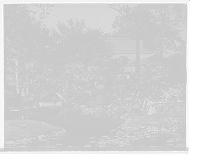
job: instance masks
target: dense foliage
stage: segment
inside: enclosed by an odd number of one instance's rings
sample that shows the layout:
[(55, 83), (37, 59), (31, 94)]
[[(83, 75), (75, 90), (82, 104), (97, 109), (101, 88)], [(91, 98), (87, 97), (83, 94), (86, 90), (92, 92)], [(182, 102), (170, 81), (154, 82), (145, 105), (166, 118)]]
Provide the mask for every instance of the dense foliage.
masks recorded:
[[(126, 37), (131, 35), (135, 39), (136, 34), (140, 34), (139, 39), (144, 41), (146, 48), (161, 56), (155, 55), (147, 59), (136, 61), (140, 66), (140, 78), (134, 72), (130, 73), (125, 72), (123, 67), (130, 63), (128, 60), (121, 58), (116, 59), (112, 58), (112, 46), (106, 42), (104, 33), (100, 30), (90, 29), (86, 27), (84, 21), (78, 21), (69, 20), (65, 23), (58, 23), (58, 30), (48, 29), (41, 19), (36, 19), (35, 14), (31, 9), (29, 5), (9, 5), (4, 8), (5, 32), (5, 93), (12, 93), (11, 95), (16, 97), (20, 96), (24, 100), (34, 100), (39, 97), (41, 91), (54, 88), (61, 93), (68, 101), (72, 102), (75, 107), (92, 107), (98, 108), (106, 106), (110, 106), (113, 112), (120, 112), (120, 116), (134, 109), (135, 104), (139, 104), (141, 109), (153, 102), (169, 102), (170, 98), (175, 97), (176, 102), (185, 100), (186, 72), (186, 61), (184, 49), (185, 45), (185, 41), (181, 35), (185, 26), (184, 17), (185, 5), (182, 9), (175, 5), (153, 6), (155, 5), (134, 6), (128, 5), (122, 6), (118, 5), (110, 6), (122, 14), (116, 18), (113, 26), (117, 30), (110, 36), (115, 37)], [(43, 13), (42, 18), (48, 16)], [(37, 8), (43, 9), (44, 5)], [(137, 63), (132, 66), (137, 68)], [(109, 107), (107, 111), (111, 111)]]
[(49, 75), (50, 83), (56, 83), (64, 87), (66, 87), (72, 92), (76, 91), (78, 94), (85, 93), (91, 93), (100, 88), (103, 88), (106, 79), (110, 74), (114, 74), (121, 69), (121, 64), (125, 63), (127, 60), (113, 59), (111, 57), (112, 46), (108, 45), (103, 38), (102, 32), (98, 30), (92, 29), (87, 29), (83, 21), (74, 21), (69, 19), (66, 24), (58, 23), (59, 32), (52, 30), (50, 36), (51, 36), (50, 51), (54, 52), (51, 58), (57, 57), (55, 61), (55, 58), (52, 63), (52, 70), (49, 70)]
[[(176, 57), (171, 57), (170, 59), (159, 59), (155, 60), (152, 64), (143, 69), (143, 75), (142, 73), (139, 84), (138, 81), (134, 80), (129, 80), (123, 83), (122, 85), (113, 87), (108, 93), (107, 95), (111, 98), (113, 98), (117, 100), (128, 101), (132, 101), (138, 98), (142, 99), (143, 101), (147, 99), (149, 99), (153, 96), (155, 96), (157, 104), (158, 103), (164, 103), (171, 102), (169, 103), (180, 102), (185, 101), (186, 87), (186, 70), (184, 69), (181, 70), (175, 69), (179, 66), (174, 67), (173, 66), (169, 67), (169, 63), (171, 59), (172, 58), (178, 58)], [(180, 61), (180, 67), (184, 67), (184, 63), (183, 65)]]
[(37, 79), (40, 74), (41, 69), (43, 66), (41, 63), (45, 56), (46, 52), (46, 46), (48, 38), (48, 32), (46, 28), (41, 26), (41, 22), (37, 21), (30, 15), (31, 11), (29, 11), (27, 5), (16, 5), (4, 5), (4, 49), (5, 59), (4, 63), (5, 67), (5, 79), (7, 84), (12, 85), (16, 85), (17, 92), (19, 92), (19, 86), (20, 82), (25, 82), (25, 87), (29, 81), (33, 82), (33, 80)]

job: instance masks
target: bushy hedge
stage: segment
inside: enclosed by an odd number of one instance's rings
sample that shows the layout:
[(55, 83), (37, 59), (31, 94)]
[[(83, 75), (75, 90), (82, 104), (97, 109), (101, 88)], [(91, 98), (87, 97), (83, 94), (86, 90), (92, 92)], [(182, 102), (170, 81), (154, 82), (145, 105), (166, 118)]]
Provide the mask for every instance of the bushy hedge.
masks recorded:
[(111, 97), (117, 100), (126, 101), (135, 100), (137, 98), (146, 98), (147, 95), (148, 97), (148, 92), (147, 88), (143, 85), (141, 85), (137, 83), (134, 82), (134, 80), (128, 80), (130, 81), (126, 81), (124, 84), (120, 85), (119, 85), (112, 87), (110, 91), (108, 91), (107, 96), (110, 97)]
[(144, 74), (139, 78), (140, 82), (135, 80), (129, 80), (125, 82), (121, 85), (119, 85), (112, 87), (110, 91), (107, 94), (108, 96), (113, 98), (117, 100), (125, 101), (129, 101), (134, 100), (137, 98), (139, 98), (143, 100), (150, 99), (151, 96), (155, 96), (156, 102), (157, 103), (173, 103), (185, 101), (186, 93), (185, 88), (186, 90), (186, 82), (183, 82), (180, 75), (172, 75), (171, 71), (166, 69), (166, 68), (158, 70), (154, 69), (156, 68), (154, 67), (151, 68), (155, 70), (152, 72), (148, 72), (148, 74)]
[(78, 95), (74, 93), (75, 94), (68, 95), (68, 99), (72, 101), (74, 103), (76, 103), (79, 108), (84, 107), (88, 107), (89, 106), (88, 102), (88, 98), (83, 95)]

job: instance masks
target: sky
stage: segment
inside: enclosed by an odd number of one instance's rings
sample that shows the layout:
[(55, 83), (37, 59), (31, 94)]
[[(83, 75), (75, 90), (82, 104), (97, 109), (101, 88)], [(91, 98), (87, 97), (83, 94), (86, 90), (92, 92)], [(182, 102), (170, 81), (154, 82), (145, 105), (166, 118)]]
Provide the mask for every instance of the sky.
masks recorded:
[[(83, 19), (85, 21), (86, 27), (92, 28), (95, 29), (100, 29), (105, 33), (112, 33), (114, 29), (113, 30), (112, 25), (115, 19), (115, 17), (120, 15), (118, 12), (111, 8), (106, 4), (56, 4), (52, 9), (51, 7), (50, 13), (44, 22), (48, 28), (53, 28), (58, 31), (57, 25), (56, 24), (60, 21), (61, 23), (65, 23), (70, 18), (74, 20), (78, 19), (79, 20)], [(185, 40), (186, 42), (186, 25), (181, 26), (183, 27), (179, 27), (181, 38)], [(39, 11), (41, 11), (36, 7), (32, 7), (34, 6), (30, 5), (32, 10)], [(41, 12), (38, 12), (38, 19), (39, 17), (39, 13)], [(185, 14), (186, 12), (186, 8), (184, 8), (185, 10)], [(136, 4), (132, 4), (130, 5), (134, 5)]]
[(85, 20), (86, 26), (90, 27), (91, 28), (100, 28), (105, 32), (111, 32), (113, 31), (112, 24), (115, 19), (116, 16), (119, 15), (117, 12), (112, 9), (106, 4), (82, 4), (78, 3), (80, 4), (59, 4), (54, 7), (53, 8), (50, 12), (50, 13), (49, 17), (45, 20), (46, 25), (51, 28), (55, 28), (56, 30), (56, 23), (60, 22), (64, 22), (68, 19), (70, 18), (75, 20), (76, 19), (81, 19)]

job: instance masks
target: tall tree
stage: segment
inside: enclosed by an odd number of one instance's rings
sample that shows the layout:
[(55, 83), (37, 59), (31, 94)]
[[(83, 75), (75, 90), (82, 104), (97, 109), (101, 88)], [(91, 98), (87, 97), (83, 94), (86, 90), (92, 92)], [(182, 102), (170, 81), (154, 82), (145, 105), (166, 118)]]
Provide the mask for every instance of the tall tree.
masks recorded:
[(69, 85), (77, 86), (86, 83), (94, 83), (98, 81), (103, 81), (106, 70), (104, 68), (104, 64), (107, 59), (111, 57), (110, 52), (111, 51), (106, 44), (103, 39), (101, 32), (97, 30), (87, 29), (84, 22), (78, 20), (74, 21), (69, 19), (66, 24), (59, 23), (58, 26), (59, 32), (53, 30), (51, 33), (51, 40), (52, 44), (51, 48), (55, 53), (57, 58), (54, 62), (55, 69), (54, 69), (52, 77), (64, 86)]
[(146, 9), (146, 6), (142, 5), (125, 5), (113, 4), (115, 5), (110, 5), (110, 7), (120, 13), (120, 16), (116, 17), (116, 19), (113, 25), (113, 27), (117, 29), (118, 33), (122, 34), (122, 36), (127, 36), (132, 38), (135, 39), (136, 47), (135, 46), (136, 51), (135, 70), (138, 80), (140, 77), (140, 57), (141, 39), (142, 41), (145, 36), (146, 35), (143, 35), (148, 33), (146, 32), (149, 28), (153, 26), (152, 21), (153, 23), (153, 15), (150, 11)]
[(6, 78), (5, 81), (9, 79), (16, 85), (16, 92), (19, 93), (21, 92), (23, 94), (28, 85), (31, 80), (36, 68), (35, 67), (36, 61), (42, 57), (43, 55), (48, 53), (47, 46), (51, 43), (51, 39), (49, 35), (49, 31), (43, 26), (41, 26), (41, 22), (36, 20), (33, 13), (31, 18), (30, 5), (23, 5), (13, 4), (11, 5), (4, 5), (4, 57), (5, 74)]
[(21, 31), (20, 30), (20, 25), (19, 23), (21, 19), (27, 17), (28, 15), (28, 13), (25, 5), (16, 5), (12, 4), (14, 5), (4, 5), (4, 52), (5, 62), (7, 67), (4, 69), (8, 69), (8, 67), (13, 68), (9, 71), (14, 72), (15, 78), (15, 82), (17, 93), (19, 93), (19, 78), (20, 68), (19, 66), (20, 60), (19, 60), (21, 56), (25, 54), (23, 50), (22, 49), (21, 50), (19, 45), (23, 35)]
[[(186, 20), (187, 9), (186, 5), (182, 4), (155, 4), (157, 5), (152, 5), (151, 11), (153, 12), (155, 17), (156, 35), (154, 36), (155, 40), (154, 39), (155, 49), (156, 53), (161, 57), (162, 57), (167, 54), (165, 52), (167, 51), (172, 52), (176, 52), (180, 50), (178, 50), (181, 46), (181, 48), (186, 47), (186, 41), (184, 38), (186, 35), (185, 31), (187, 18)], [(185, 51), (183, 50), (182, 54)]]
[(52, 30), (51, 33), (51, 41), (52, 43), (50, 49), (55, 52), (56, 60), (53, 61), (52, 65), (54, 68), (49, 73), (49, 75), (54, 82), (57, 81), (61, 85), (75, 90), (84, 86), (91, 86), (95, 87), (104, 85), (105, 80), (110, 74), (114, 74), (121, 69), (120, 63), (124, 63), (118, 59), (112, 59), (111, 53), (112, 49), (109, 44), (105, 42), (102, 32), (98, 30), (86, 28), (84, 21), (80, 21), (78, 20), (74, 21), (69, 19), (66, 24), (59, 23), (58, 26), (59, 32)]

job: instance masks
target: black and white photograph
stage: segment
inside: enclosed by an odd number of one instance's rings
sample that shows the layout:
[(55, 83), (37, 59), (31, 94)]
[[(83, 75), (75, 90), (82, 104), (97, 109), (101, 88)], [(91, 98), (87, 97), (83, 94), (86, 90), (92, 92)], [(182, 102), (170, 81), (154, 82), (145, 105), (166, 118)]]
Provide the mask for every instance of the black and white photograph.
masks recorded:
[(187, 3), (58, 3), (13, 3), (3, 5), (3, 16), (4, 68), (4, 151), (80, 151), (84, 152), (109, 151), (188, 151), (187, 138), (187, 78), (187, 20), (188, 8)]

